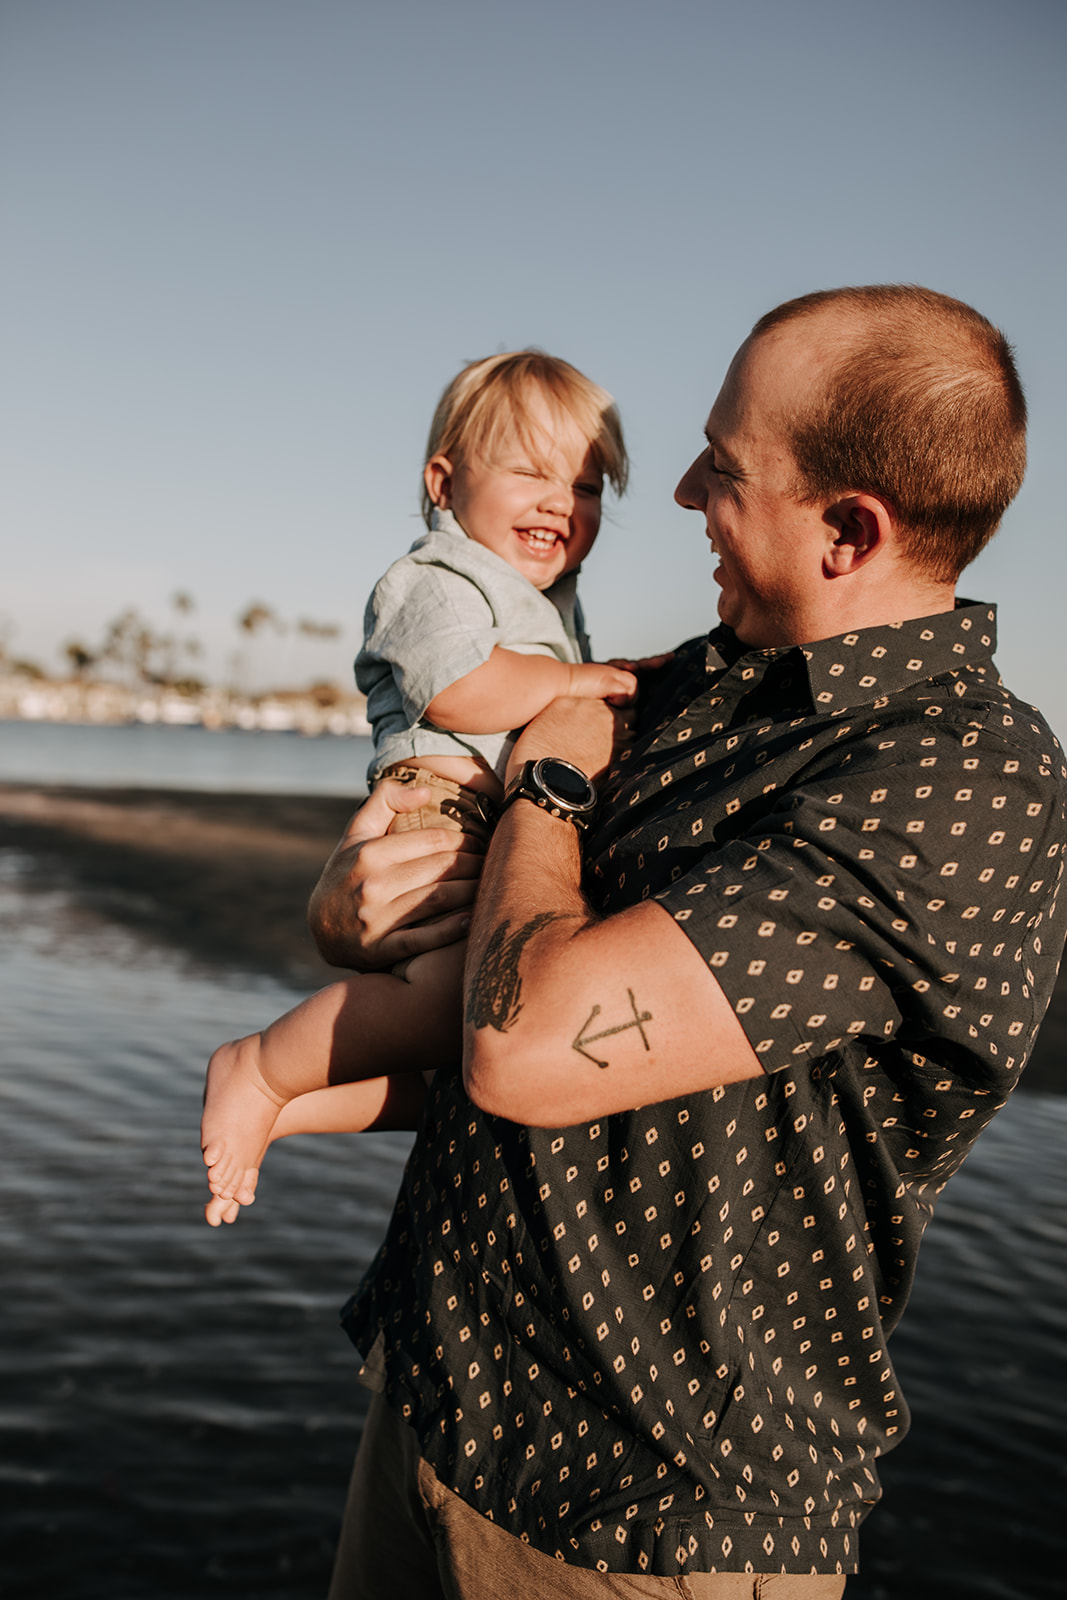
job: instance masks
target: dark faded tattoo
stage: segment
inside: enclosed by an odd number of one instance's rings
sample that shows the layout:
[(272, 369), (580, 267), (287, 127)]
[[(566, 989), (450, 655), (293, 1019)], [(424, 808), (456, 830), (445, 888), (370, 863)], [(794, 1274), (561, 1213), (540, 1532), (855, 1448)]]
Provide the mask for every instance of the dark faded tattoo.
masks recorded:
[(601, 1013), (601, 1005), (594, 1005), (590, 1014), (573, 1041), (572, 1048), (600, 1069), (606, 1069), (610, 1063), (600, 1059), (584, 1047), (590, 1044), (634, 1028), (638, 1028), (646, 1053), (651, 1049), (644, 1027), (645, 1023), (653, 1020), (651, 1013), (646, 1011), (639, 1012), (632, 990), (626, 989), (632, 1014), (631, 1019), (595, 1032), (587, 1032)]
[(525, 946), (540, 930), (553, 921), (566, 920), (551, 913), (541, 913), (526, 923), (515, 934), (509, 934), (510, 922), (506, 920), (496, 928), (490, 938), (469, 986), (465, 1021), (476, 1028), (491, 1026), (503, 1033), (514, 1025), (522, 1008), (519, 960)]

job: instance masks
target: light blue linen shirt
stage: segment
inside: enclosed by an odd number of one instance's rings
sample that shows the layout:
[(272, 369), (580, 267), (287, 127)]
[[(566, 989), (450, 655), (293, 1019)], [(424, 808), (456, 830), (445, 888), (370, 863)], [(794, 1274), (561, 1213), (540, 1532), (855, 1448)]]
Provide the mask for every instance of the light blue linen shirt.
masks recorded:
[(372, 782), (390, 764), (443, 755), (480, 756), (502, 779), (516, 730), (477, 735), (438, 728), (425, 720), (425, 710), (437, 694), (484, 663), (497, 645), (521, 653), (551, 655), (568, 664), (590, 659), (589, 642), (576, 592), (577, 572), (565, 576), (542, 592), (498, 555), (468, 537), (450, 511), (433, 513), (431, 530), (415, 541), (408, 553), (391, 566), (372, 592), (364, 618), (364, 644), (355, 662), (356, 684), (365, 695), (376, 749), (367, 777)]

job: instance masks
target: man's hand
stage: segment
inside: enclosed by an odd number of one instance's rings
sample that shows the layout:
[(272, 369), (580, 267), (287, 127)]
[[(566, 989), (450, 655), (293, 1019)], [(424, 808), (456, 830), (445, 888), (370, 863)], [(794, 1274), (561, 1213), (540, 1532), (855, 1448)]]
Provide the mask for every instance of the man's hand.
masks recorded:
[(386, 833), (396, 813), (412, 811), (433, 799), (429, 788), (408, 786), (387, 780), (379, 785), (351, 821), (325, 867), (309, 903), (308, 923), (322, 957), (332, 965), (360, 970), (384, 969), (412, 956), (453, 943), (464, 937), (484, 860), (471, 838), (449, 829), (415, 829), (398, 834)]
[(519, 736), (508, 762), (507, 782), (520, 772), (525, 762), (551, 756), (568, 760), (594, 780), (607, 769), (616, 746), (627, 739), (627, 710), (613, 708), (600, 699), (561, 698), (556, 700), (530, 723)]

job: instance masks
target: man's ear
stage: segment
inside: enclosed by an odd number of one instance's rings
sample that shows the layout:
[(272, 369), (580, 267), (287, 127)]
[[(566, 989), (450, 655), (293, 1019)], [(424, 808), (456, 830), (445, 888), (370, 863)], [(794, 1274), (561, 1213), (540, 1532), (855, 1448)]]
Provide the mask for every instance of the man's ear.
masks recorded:
[(432, 457), (424, 466), (424, 480), (429, 497), (433, 504), (442, 510), (448, 509), (451, 500), (453, 467), (449, 457), (439, 454)]
[(845, 576), (856, 571), (892, 544), (895, 534), (895, 518), (887, 502), (873, 494), (859, 493), (842, 496), (827, 508), (823, 517), (831, 532), (824, 554), (824, 570), (829, 577)]

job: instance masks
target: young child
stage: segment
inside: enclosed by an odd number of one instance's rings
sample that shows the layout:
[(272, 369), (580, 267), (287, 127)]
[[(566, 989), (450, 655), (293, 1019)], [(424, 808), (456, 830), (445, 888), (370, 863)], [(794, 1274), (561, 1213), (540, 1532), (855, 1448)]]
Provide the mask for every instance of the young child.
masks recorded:
[[(377, 584), (368, 606), (356, 680), (366, 695), (376, 750), (368, 778), (431, 786), (434, 803), (397, 816), (394, 828), (447, 826), (488, 840), (515, 732), (560, 695), (628, 701), (637, 689), (634, 675), (618, 666), (592, 663), (576, 594), (577, 571), (599, 533), (603, 480), (621, 494), (629, 469), (618, 415), (610, 396), (567, 363), (534, 350), (490, 357), (467, 366), (448, 386), (433, 418), (424, 470), (423, 513), (429, 529)], [(216, 1226), (253, 1200), (259, 1165), (270, 1142), (291, 1132), (362, 1130), (399, 1100), (416, 1107), (423, 1090), (422, 1068), (442, 1057), (442, 1040), (459, 1037), (464, 942), (415, 957), (390, 973), (355, 974), (309, 998), (261, 1033), (219, 1047), (209, 1065), (201, 1134), (210, 1190), (206, 1219)]]

